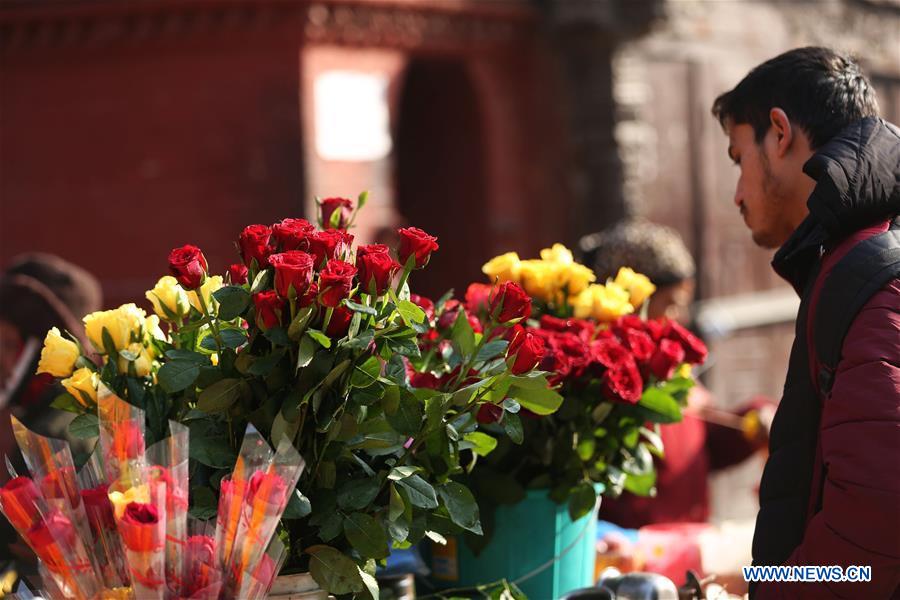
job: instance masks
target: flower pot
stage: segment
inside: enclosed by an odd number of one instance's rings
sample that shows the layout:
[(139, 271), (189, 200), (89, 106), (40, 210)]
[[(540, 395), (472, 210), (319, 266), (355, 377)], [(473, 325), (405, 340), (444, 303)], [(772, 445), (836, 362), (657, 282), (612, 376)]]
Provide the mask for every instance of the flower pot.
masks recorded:
[(496, 509), (494, 535), (488, 544), (477, 557), (470, 551), (461, 538), (450, 538), (446, 546), (432, 545), (431, 552), (432, 577), (438, 586), (444, 588), (470, 587), (505, 579), (516, 583), (529, 598), (542, 599), (559, 598), (568, 591), (593, 585), (596, 527), (596, 510), (573, 522), (569, 516), (567, 506), (555, 503), (547, 497), (547, 490), (530, 490), (523, 501), (513, 506), (501, 506)]
[(283, 600), (333, 600), (334, 597), (323, 591), (308, 573), (298, 573), (300, 574), (282, 575), (277, 577), (272, 587), (268, 596), (270, 598), (277, 598)]

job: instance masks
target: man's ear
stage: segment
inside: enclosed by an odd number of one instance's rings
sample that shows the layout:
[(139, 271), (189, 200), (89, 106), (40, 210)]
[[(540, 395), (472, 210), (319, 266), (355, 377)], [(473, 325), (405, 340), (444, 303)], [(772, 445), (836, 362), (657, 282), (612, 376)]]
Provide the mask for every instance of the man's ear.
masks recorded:
[(769, 114), (771, 126), (775, 134), (775, 153), (779, 158), (783, 158), (788, 152), (794, 140), (795, 132), (790, 121), (785, 112), (781, 109), (776, 107), (771, 109)]

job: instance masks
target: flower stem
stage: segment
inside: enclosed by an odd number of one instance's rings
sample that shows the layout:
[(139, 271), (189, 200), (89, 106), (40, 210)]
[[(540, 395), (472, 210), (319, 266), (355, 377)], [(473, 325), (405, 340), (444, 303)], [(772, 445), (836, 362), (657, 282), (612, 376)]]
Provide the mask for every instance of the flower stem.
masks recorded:
[(213, 317), (205, 300), (202, 292), (199, 288), (195, 292), (202, 309), (204, 316), (208, 319), (211, 330), (217, 345), (218, 352), (221, 354), (224, 346), (218, 325)]

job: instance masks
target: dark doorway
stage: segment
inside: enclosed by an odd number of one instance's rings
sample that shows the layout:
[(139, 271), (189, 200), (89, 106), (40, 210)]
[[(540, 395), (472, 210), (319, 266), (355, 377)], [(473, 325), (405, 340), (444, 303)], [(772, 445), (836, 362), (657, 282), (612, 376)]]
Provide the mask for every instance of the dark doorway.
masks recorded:
[(408, 225), (416, 226), (439, 238), (440, 250), (434, 255), (428, 268), (412, 276), (413, 289), (418, 293), (436, 298), (452, 287), (461, 296), (469, 282), (482, 280), (481, 265), (490, 257), (485, 255), (486, 182), (485, 178), (484, 131), (476, 93), (463, 63), (450, 60), (412, 60), (407, 70), (396, 110), (395, 143), (395, 185), (398, 211)]

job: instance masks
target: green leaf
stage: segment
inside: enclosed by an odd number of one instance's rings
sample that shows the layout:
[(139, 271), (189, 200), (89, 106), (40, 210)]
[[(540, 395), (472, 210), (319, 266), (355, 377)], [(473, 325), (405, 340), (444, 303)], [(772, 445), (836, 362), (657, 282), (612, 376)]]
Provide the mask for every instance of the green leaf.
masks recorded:
[(389, 553), (387, 536), (383, 528), (376, 519), (369, 515), (361, 512), (355, 512), (344, 518), (343, 527), (345, 535), (353, 547), (365, 558), (386, 558)]
[(282, 519), (299, 519), (308, 516), (312, 511), (311, 503), (307, 497), (302, 494), (299, 490), (295, 489), (288, 503), (282, 516)]
[(461, 310), (451, 330), (451, 339), (455, 347), (465, 360), (471, 359), (475, 346), (475, 336), (470, 324), (463, 311)]
[(465, 486), (457, 482), (450, 481), (438, 487), (438, 493), (449, 513), (451, 520), (461, 527), (478, 535), (482, 535), (482, 529), (480, 521), (478, 504), (470, 490)]
[(99, 436), (99, 421), (97, 415), (92, 413), (87, 413), (78, 416), (72, 420), (68, 427), (68, 431), (71, 436), (78, 439), (87, 439)]
[(213, 296), (219, 304), (218, 315), (219, 320), (230, 321), (243, 314), (250, 304), (251, 300), (251, 296), (243, 287), (231, 285), (232, 286), (225, 286), (213, 292)]
[(243, 390), (247, 384), (243, 380), (234, 378), (227, 378), (218, 381), (209, 386), (200, 393), (197, 404), (197, 407), (207, 413), (212, 413), (223, 412), (227, 410), (242, 396)]
[(189, 447), (189, 454), (191, 458), (202, 464), (216, 468), (228, 468), (233, 467), (238, 456), (224, 437), (199, 437), (191, 436)]
[(361, 210), (367, 203), (368, 199), (369, 192), (366, 190), (361, 192), (358, 196), (357, 205), (357, 211)]
[(285, 437), (292, 443), (298, 432), (299, 428), (299, 416), (296, 420), (290, 421), (285, 417), (282, 409), (274, 418), (272, 424), (270, 437), (276, 446)]
[(517, 444), (522, 444), (524, 439), (524, 433), (520, 417), (516, 414), (512, 413), (505, 413), (501, 421), (504, 431), (511, 441)]
[(508, 390), (508, 396), (516, 401), (523, 407), (539, 415), (548, 415), (556, 412), (562, 404), (563, 400), (562, 396), (553, 390), (548, 388), (521, 388), (515, 385)]
[(405, 324), (410, 327), (415, 327), (415, 325), (422, 325), (426, 320), (426, 314), (423, 309), (414, 303), (408, 300), (400, 300), (397, 303), (397, 310)]
[(328, 593), (339, 595), (363, 592), (366, 586), (359, 574), (359, 570), (355, 562), (345, 554), (332, 547), (324, 545), (314, 545), (303, 550), (311, 556), (309, 566), (311, 577)]
[(397, 481), (398, 485), (404, 488), (412, 505), (427, 509), (437, 508), (438, 504), (434, 488), (417, 474), (410, 477)]
[(401, 389), (399, 401), (395, 411), (391, 412), (386, 412), (385, 416), (388, 422), (394, 430), (403, 435), (412, 436), (418, 433), (421, 426), (424, 415), (423, 404), (415, 395), (405, 389)]
[(394, 521), (404, 514), (406, 507), (404, 500), (393, 483), (390, 486), (389, 517), (390, 521)]
[(388, 475), (388, 479), (392, 481), (397, 481), (409, 477), (422, 470), (420, 467), (406, 466), (399, 466), (393, 468)]
[(190, 509), (190, 513), (192, 517), (203, 520), (207, 520), (213, 518), (217, 513), (217, 499), (213, 490), (205, 486), (196, 486), (191, 489), (191, 495), (192, 505)]
[(345, 300), (344, 303), (347, 308), (355, 312), (373, 316), (377, 316), (377, 312), (375, 308), (348, 300)]
[(570, 490), (568, 509), (570, 517), (573, 521), (577, 520), (591, 512), (596, 504), (596, 493), (592, 483), (586, 482), (581, 482)]
[(55, 397), (50, 406), (56, 409), (78, 414), (82, 413), (85, 408), (74, 396), (66, 392), (65, 392)]
[(460, 449), (464, 449), (465, 442), (468, 442), (469, 446), (474, 452), (480, 456), (486, 456), (497, 447), (498, 440), (482, 432), (476, 431), (464, 435), (464, 443), (460, 443)]
[[(641, 426), (640, 432), (646, 439), (649, 444), (650, 444), (649, 451), (654, 455), (661, 458), (664, 456), (664, 448), (661, 436), (658, 432)], [(658, 425), (654, 427), (658, 428)]]
[[(220, 330), (220, 340), (224, 348), (236, 349), (246, 344), (248, 340), (247, 335), (243, 329), (226, 328)], [(218, 351), (217, 343), (213, 335), (211, 334), (201, 340), (200, 347), (210, 351)]]
[(272, 353), (265, 356), (258, 357), (247, 370), (249, 374), (262, 377), (267, 376), (274, 369), (284, 356), (286, 352), (286, 348), (280, 347), (275, 349)]
[(476, 357), (476, 361), (487, 361), (503, 354), (510, 343), (505, 340), (492, 340), (484, 345), (479, 351)]
[(288, 328), (288, 338), (295, 341), (300, 339), (300, 337), (305, 331), (315, 312), (315, 310), (313, 306), (303, 308), (299, 308), (294, 318)]
[(191, 362), (200, 366), (209, 365), (210, 361), (208, 355), (189, 350), (177, 348), (173, 348), (165, 352), (165, 356), (169, 361), (186, 362)]
[(250, 294), (255, 294), (263, 291), (270, 286), (270, 282), (271, 276), (269, 270), (266, 268), (262, 268), (256, 276), (251, 286)]
[(281, 327), (273, 327), (264, 333), (264, 335), (274, 346), (291, 346), (292, 342), (286, 330)]
[(380, 597), (379, 592), (379, 587), (377, 579), (372, 575), (358, 568), (360, 576), (369, 595), (370, 600), (379, 600)]
[(161, 387), (168, 393), (173, 394), (186, 389), (192, 385), (196, 380), (200, 371), (200, 365), (197, 361), (181, 360), (175, 360), (170, 362), (166, 362), (158, 371), (158, 381)]
[(325, 348), (330, 348), (332, 343), (331, 338), (322, 332), (311, 328), (306, 331), (306, 335), (310, 337), (320, 345)]
[(642, 496), (649, 496), (654, 495), (655, 490), (656, 474), (652, 470), (651, 472), (639, 475), (630, 473), (626, 473), (624, 484), (624, 488), (635, 495)]
[(301, 340), (299, 346), (297, 364), (297, 369), (306, 367), (310, 364), (318, 347), (315, 341), (308, 335), (304, 335)]
[(365, 508), (371, 504), (377, 496), (380, 490), (382, 480), (379, 478), (368, 477), (360, 479), (352, 480), (342, 485), (337, 494), (337, 501), (339, 506), (346, 510), (360, 510)]
[(381, 363), (377, 357), (373, 356), (361, 364), (355, 366), (350, 382), (351, 386), (359, 388), (366, 388), (376, 382), (381, 372)]
[(651, 387), (644, 391), (638, 405), (659, 416), (655, 422), (671, 423), (682, 421), (682, 411), (680, 405), (672, 396), (661, 389)]

